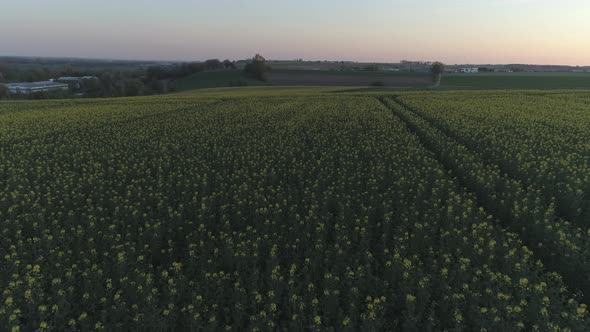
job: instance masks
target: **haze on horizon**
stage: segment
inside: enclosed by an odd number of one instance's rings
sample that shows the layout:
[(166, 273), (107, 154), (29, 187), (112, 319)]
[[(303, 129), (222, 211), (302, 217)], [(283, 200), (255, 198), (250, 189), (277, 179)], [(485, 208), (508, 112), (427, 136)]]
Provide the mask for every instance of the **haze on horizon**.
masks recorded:
[(403, 59), (420, 60), (438, 60), (448, 63), (510, 63), (590, 65), (590, 44), (586, 41), (590, 33), (590, 2), (582, 0), (372, 0), (361, 1), (343, 0), (300, 0), (296, 1), (246, 0), (141, 0), (103, 0), (97, 5), (77, 0), (19, 0), (3, 4), (0, 16), (0, 55), (166, 60), (200, 60), (210, 58), (245, 59), (259, 52), (270, 59), (350, 60), (376, 62), (395, 62)]

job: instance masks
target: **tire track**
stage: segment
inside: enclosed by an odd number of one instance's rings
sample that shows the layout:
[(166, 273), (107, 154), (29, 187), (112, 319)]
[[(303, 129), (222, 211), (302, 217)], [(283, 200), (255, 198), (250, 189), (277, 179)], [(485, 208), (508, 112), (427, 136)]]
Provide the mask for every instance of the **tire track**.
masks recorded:
[[(493, 212), (494, 217), (506, 228), (518, 234), (524, 244), (533, 250), (535, 255), (541, 259), (548, 270), (559, 272), (570, 290), (583, 297), (590, 293), (590, 281), (588, 277), (590, 270), (590, 242), (578, 240), (581, 230), (573, 227), (566, 221), (557, 217), (554, 205), (545, 205), (539, 198), (540, 192), (523, 187), (520, 183), (501, 171), (497, 165), (485, 163), (477, 154), (433, 126), (427, 121), (409, 110), (393, 99), (378, 98), (380, 102), (405, 124), (411, 132), (417, 136), (420, 141), (453, 176), (460, 184), (476, 195), (479, 205), (488, 212)], [(518, 204), (523, 201), (534, 202), (532, 211), (524, 211)], [(573, 245), (568, 245), (569, 241), (575, 241)]]

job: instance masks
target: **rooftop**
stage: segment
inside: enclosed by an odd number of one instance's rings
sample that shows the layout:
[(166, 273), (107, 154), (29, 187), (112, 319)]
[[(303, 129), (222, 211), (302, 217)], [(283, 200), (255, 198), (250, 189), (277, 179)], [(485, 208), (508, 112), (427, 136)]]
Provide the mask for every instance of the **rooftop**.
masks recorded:
[(80, 80), (80, 77), (58, 77), (60, 78), (55, 79), (59, 81), (60, 80)]
[(59, 81), (77, 81), (85, 79), (97, 79), (97, 77), (95, 76), (83, 76), (79, 77), (60, 77), (54, 80)]
[(17, 87), (27, 89), (41, 88), (58, 87), (67, 87), (67, 84), (65, 84), (49, 81), (43, 81), (39, 82), (23, 82), (7, 83), (6, 85), (10, 88), (15, 88)]

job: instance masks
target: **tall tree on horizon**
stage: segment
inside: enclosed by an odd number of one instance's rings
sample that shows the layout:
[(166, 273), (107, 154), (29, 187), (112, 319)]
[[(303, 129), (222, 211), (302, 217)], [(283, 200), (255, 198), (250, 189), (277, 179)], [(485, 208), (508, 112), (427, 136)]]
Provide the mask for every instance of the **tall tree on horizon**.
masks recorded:
[(438, 61), (433, 63), (430, 72), (431, 70), (432, 78), (434, 83), (434, 87), (439, 87), (441, 82), (442, 77), (442, 73), (443, 75), (445, 69), (445, 65), (441, 62)]
[(247, 75), (261, 81), (267, 81), (267, 73), (270, 69), (270, 67), (266, 65), (266, 59), (262, 56), (260, 54), (256, 54), (250, 63), (245, 66), (244, 70)]

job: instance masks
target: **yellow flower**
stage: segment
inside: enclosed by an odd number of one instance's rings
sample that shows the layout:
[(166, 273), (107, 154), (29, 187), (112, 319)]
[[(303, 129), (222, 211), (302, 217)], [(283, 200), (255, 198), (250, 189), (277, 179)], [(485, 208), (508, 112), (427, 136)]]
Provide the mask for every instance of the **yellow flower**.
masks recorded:
[(315, 316), (314, 319), (314, 323), (318, 325), (321, 324), (321, 317), (319, 316)]
[(171, 265), (173, 265), (173, 269), (177, 272), (181, 270), (182, 266), (182, 263), (178, 262), (175, 262)]
[(349, 325), (350, 323), (350, 319), (348, 317), (344, 317), (346, 318), (343, 320), (343, 326), (345, 326), (345, 327)]
[(41, 322), (39, 326), (41, 330), (42, 329), (46, 329), (48, 328), (48, 324), (47, 323), (43, 321), (44, 322)]
[(408, 269), (412, 267), (412, 262), (410, 260), (406, 259), (404, 259), (403, 262), (404, 267), (408, 268)]
[(587, 313), (587, 308), (586, 304), (581, 304), (577, 309), (577, 311), (578, 315), (582, 316)]

